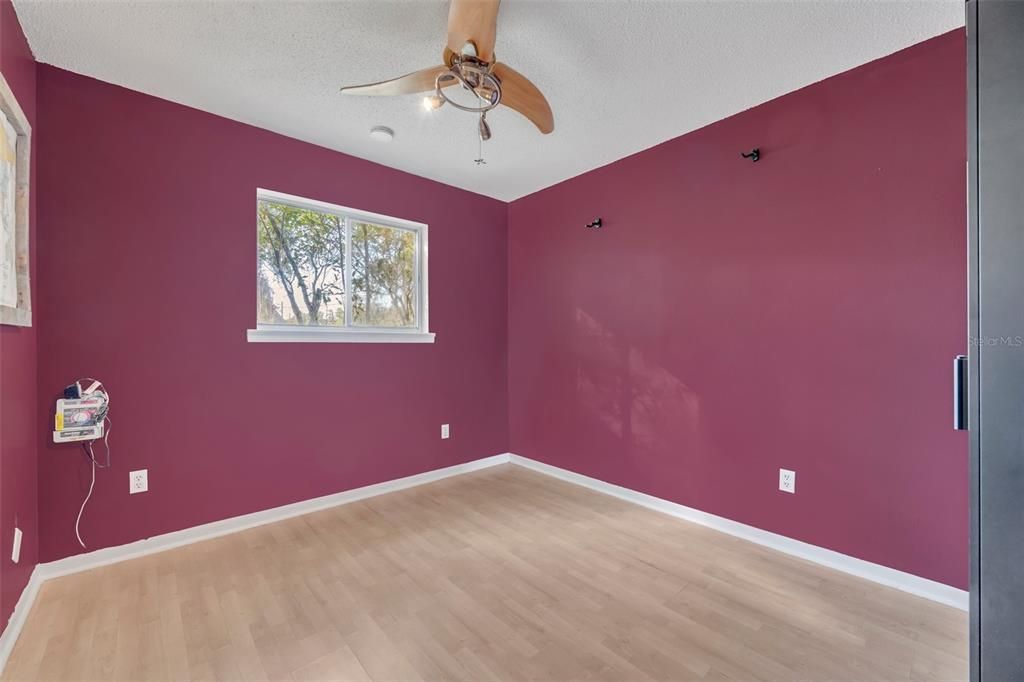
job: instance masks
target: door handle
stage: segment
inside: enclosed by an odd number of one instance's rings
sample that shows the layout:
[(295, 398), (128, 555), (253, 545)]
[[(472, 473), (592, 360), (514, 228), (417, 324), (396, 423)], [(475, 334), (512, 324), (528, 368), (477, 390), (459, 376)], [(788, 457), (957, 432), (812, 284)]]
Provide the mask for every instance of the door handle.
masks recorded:
[(953, 362), (953, 429), (958, 430), (967, 430), (967, 356), (956, 355)]

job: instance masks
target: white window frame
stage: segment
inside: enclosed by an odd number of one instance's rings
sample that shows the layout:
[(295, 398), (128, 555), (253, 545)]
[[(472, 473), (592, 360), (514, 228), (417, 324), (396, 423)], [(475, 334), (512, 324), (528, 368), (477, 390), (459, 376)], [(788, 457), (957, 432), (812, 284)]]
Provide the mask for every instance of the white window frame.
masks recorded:
[[(351, 289), (351, 232), (348, 228), (350, 221), (365, 222), (396, 229), (411, 231), (416, 234), (416, 248), (415, 277), (417, 289), (417, 326), (408, 328), (352, 326), (351, 291), (346, 291), (346, 327), (282, 325), (257, 323), (256, 328), (247, 330), (247, 341), (252, 342), (357, 343), (433, 343), (436, 335), (429, 331), (428, 286), (428, 224), (383, 215), (265, 189), (257, 188), (256, 202), (267, 201), (339, 216), (346, 221), (345, 238), (345, 281)], [(256, 263), (260, 262), (257, 250)]]

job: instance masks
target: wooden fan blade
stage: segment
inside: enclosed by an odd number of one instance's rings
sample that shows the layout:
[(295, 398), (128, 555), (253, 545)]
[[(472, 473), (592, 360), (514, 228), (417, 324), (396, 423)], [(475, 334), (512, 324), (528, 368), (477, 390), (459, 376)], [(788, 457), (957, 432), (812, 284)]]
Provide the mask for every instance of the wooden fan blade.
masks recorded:
[(501, 82), (501, 103), (520, 113), (534, 123), (543, 134), (551, 133), (554, 128), (553, 113), (545, 97), (535, 85), (525, 77), (510, 67), (502, 63), (498, 63), (494, 65), (492, 73)]
[(449, 15), (447, 49), (456, 54), (460, 54), (466, 42), (471, 42), (475, 45), (477, 58), (486, 62), (493, 62), (496, 34), (496, 21), (500, 0), (451, 0)]
[[(435, 81), (439, 74), (448, 72), (448, 66), (441, 65), (418, 71), (393, 79), (377, 83), (355, 86), (341, 87), (341, 93), (352, 95), (387, 96), (409, 94), (432, 91), (435, 89)], [(457, 82), (453, 78), (442, 82), (442, 86), (446, 87)]]

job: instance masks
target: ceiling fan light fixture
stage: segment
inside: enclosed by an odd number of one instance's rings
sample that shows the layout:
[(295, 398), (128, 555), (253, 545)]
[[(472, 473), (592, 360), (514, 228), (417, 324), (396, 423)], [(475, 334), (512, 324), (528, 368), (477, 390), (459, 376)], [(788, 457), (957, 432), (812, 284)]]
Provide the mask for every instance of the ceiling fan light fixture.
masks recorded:
[(423, 108), (428, 111), (438, 110), (445, 102), (444, 98), (435, 93), (435, 94), (424, 97), (422, 101)]

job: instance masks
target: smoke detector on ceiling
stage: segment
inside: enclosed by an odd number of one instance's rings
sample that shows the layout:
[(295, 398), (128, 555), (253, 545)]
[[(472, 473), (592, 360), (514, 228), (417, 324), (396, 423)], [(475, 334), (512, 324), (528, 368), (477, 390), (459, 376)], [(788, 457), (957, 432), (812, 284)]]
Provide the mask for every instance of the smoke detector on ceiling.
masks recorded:
[(379, 142), (388, 143), (392, 141), (395, 133), (391, 128), (384, 126), (376, 126), (370, 129), (370, 137)]

